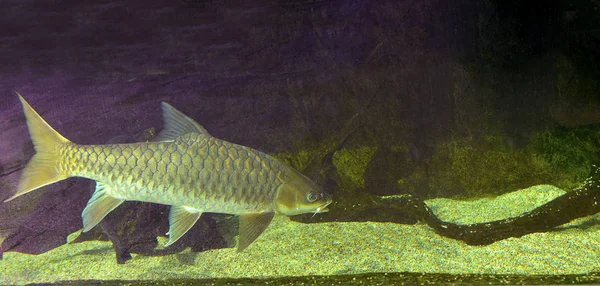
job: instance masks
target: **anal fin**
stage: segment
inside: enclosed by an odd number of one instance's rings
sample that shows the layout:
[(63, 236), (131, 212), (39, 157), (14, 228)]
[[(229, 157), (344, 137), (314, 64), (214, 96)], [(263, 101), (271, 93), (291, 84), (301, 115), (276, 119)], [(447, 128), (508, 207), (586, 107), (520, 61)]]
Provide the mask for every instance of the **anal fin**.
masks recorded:
[(247, 247), (255, 240), (259, 237), (262, 232), (267, 228), (274, 216), (274, 212), (265, 212), (261, 213), (256, 213), (244, 214), (240, 215), (239, 222), (239, 238), (237, 250), (239, 252), (243, 251)]
[(169, 232), (166, 234), (169, 235), (169, 241), (165, 244), (165, 248), (166, 247), (174, 243), (179, 239), (195, 224), (202, 214), (201, 210), (183, 206), (172, 206), (169, 215)]
[(96, 189), (90, 200), (88, 202), (85, 208), (82, 213), (83, 223), (83, 232), (87, 232), (95, 226), (109, 213), (119, 206), (124, 200), (115, 198), (107, 194), (107, 190), (108, 188), (105, 184), (100, 182), (96, 182)]

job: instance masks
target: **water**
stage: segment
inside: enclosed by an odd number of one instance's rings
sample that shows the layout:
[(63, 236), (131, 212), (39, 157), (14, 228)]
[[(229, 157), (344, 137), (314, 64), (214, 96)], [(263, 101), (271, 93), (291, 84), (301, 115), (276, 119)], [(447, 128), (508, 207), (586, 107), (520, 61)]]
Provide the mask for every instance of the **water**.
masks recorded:
[[(162, 127), (160, 102), (165, 100), (203, 125), (214, 136), (269, 153), (312, 178), (335, 198), (328, 213), (278, 218), (246, 251), (236, 253), (237, 218), (223, 215), (205, 214), (183, 239), (165, 250), (169, 206), (133, 202), (123, 204), (90, 233), (74, 238), (81, 227), (81, 213), (90, 196), (90, 180), (69, 179), (0, 206), (0, 284), (15, 284), (91, 280), (192, 281), (210, 283), (257, 283), (253, 280), (225, 280), (251, 278), (274, 283), (338, 284), (441, 283), (597, 283), (599, 245), (596, 187), (580, 188), (599, 159), (600, 119), (597, 70), (590, 63), (599, 55), (577, 36), (592, 34), (596, 15), (577, 12), (594, 10), (585, 0), (568, 7), (503, 6), (492, 1), (430, 1), (357, 1), (253, 3), (242, 5), (196, 1), (102, 1), (87, 5), (68, 1), (46, 5), (31, 1), (2, 1), (0, 41), (3, 46), (0, 88), (0, 200), (14, 194), (21, 171), (34, 152), (15, 91), (19, 91), (46, 120), (64, 136), (80, 144), (102, 144), (114, 139), (129, 142), (151, 139)], [(534, 28), (550, 25), (550, 31)]]

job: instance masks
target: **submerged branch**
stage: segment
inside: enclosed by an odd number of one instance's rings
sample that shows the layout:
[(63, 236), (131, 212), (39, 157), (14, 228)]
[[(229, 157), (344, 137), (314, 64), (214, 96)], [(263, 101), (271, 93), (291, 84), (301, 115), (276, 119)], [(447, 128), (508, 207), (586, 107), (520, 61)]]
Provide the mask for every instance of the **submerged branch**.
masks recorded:
[(438, 234), (455, 239), (462, 240), (471, 245), (484, 245), (488, 244), (511, 237), (519, 237), (531, 233), (547, 231), (581, 217), (589, 216), (600, 212), (600, 168), (594, 165), (591, 174), (582, 186), (559, 197), (531, 211), (519, 216), (490, 222), (465, 225), (459, 225), (441, 221), (430, 212), (429, 217), (425, 219), (430, 227), (434, 228)]
[(339, 222), (345, 221), (352, 222), (362, 221), (389, 222), (404, 224), (414, 224), (420, 221), (425, 222), (440, 235), (454, 239), (461, 240), (470, 245), (487, 245), (511, 237), (519, 237), (532, 233), (550, 231), (559, 226), (579, 218), (593, 215), (600, 212), (600, 168), (594, 165), (592, 173), (582, 186), (563, 195), (558, 197), (553, 200), (519, 216), (494, 221), (464, 225), (443, 221), (437, 217), (429, 207), (419, 198), (411, 195), (393, 196), (377, 196), (361, 192), (352, 196), (354, 200), (361, 202), (350, 205), (340, 202), (335, 202), (329, 213), (321, 215), (318, 219), (302, 216), (294, 217), (294, 220), (304, 222), (322, 222), (326, 221)]

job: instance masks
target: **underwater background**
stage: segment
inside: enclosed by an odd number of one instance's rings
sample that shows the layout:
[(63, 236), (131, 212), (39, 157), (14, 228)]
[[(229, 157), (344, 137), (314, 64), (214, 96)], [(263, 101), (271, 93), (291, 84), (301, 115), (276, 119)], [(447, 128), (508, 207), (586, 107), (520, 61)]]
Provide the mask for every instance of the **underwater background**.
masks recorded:
[(260, 150), (286, 162), (321, 185), (334, 198), (327, 213), (275, 218), (273, 224), (244, 252), (236, 253), (237, 218), (215, 214), (203, 215), (190, 232), (170, 248), (165, 248), (169, 206), (136, 202), (125, 202), (91, 232), (76, 236), (81, 227), (81, 213), (92, 193), (94, 182), (79, 178), (68, 179), (0, 206), (0, 285), (84, 280), (231, 283), (319, 284), (460, 283), (600, 283), (599, 175), (594, 165), (600, 162), (600, 3), (590, 0), (533, 2), (484, 0), (328, 1), (58, 1), (0, 0), (0, 202), (15, 193), (20, 173), (34, 152), (16, 90), (59, 132), (80, 145), (148, 141), (162, 129), (160, 102), (166, 101), (204, 126), (215, 137)]

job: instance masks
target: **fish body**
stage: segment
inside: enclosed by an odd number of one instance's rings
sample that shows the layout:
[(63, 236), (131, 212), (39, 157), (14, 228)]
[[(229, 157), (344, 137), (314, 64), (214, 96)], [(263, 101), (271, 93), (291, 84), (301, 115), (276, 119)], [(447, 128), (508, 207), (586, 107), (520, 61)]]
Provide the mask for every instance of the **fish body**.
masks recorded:
[(88, 231), (96, 225), (109, 213), (125, 201), (139, 201), (171, 205), (168, 247), (188, 231), (204, 212), (240, 215), (238, 252), (251, 244), (266, 228), (275, 214), (290, 215), (325, 212), (331, 199), (318, 185), (288, 165), (260, 151), (213, 137), (200, 125), (168, 104), (162, 103), (163, 118), (166, 126), (155, 141), (126, 144), (82, 145), (72, 143), (49, 126), (19, 94), (36, 153), (25, 168), (21, 176), (17, 192), (8, 201), (46, 185), (71, 177), (85, 177), (96, 181), (96, 189), (82, 214), (84, 231)]
[(61, 149), (59, 171), (73, 176), (89, 178), (104, 184), (107, 195), (118, 199), (140, 201), (188, 207), (208, 212), (237, 214), (274, 211), (274, 194), (282, 183), (281, 175), (285, 168), (274, 158), (262, 152), (215, 138), (195, 133), (190, 133), (176, 138), (171, 142), (152, 142), (128, 144), (88, 145), (65, 144)]

